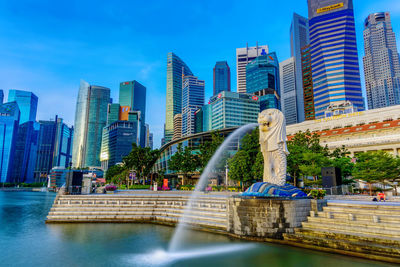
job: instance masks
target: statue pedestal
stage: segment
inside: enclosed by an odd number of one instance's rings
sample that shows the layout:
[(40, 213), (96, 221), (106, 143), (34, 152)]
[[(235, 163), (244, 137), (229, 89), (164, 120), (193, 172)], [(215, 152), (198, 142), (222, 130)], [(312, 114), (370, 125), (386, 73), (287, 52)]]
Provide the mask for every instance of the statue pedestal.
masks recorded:
[(274, 197), (266, 198), (262, 198), (239, 196), (234, 196), (229, 199), (228, 204), (228, 232), (241, 236), (264, 238), (283, 239), (282, 234), (285, 233), (294, 233), (294, 228), (301, 227), (301, 222), (306, 221), (311, 209), (311, 199), (307, 198), (300, 198), (294, 199)]

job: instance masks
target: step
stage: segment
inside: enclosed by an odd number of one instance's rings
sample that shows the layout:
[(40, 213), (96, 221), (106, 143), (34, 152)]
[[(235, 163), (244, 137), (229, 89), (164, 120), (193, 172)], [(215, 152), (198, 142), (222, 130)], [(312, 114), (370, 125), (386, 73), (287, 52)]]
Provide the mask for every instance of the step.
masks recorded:
[(193, 211), (175, 210), (171, 209), (167, 210), (158, 209), (154, 210), (147, 209), (149, 210), (101, 210), (103, 211), (95, 210), (86, 210), (84, 211), (80, 210), (76, 210), (50, 211), (48, 215), (91, 215), (114, 214), (118, 215), (135, 214), (154, 214), (162, 212), (165, 213), (183, 215), (184, 213), (188, 215), (207, 216), (209, 217), (222, 218), (226, 219), (226, 213), (212, 212)]
[(342, 250), (355, 252), (359, 253), (376, 255), (393, 258), (400, 258), (400, 248), (396, 248), (379, 244), (366, 243), (361, 241), (353, 241), (338, 239), (330, 239), (323, 237), (308, 236), (300, 234), (284, 234), (284, 239), (290, 241), (321, 247), (325, 247)]
[[(105, 206), (95, 206), (75, 207), (65, 206), (61, 207), (55, 206), (49, 211), (106, 211), (139, 211), (144, 210), (142, 211), (151, 210), (175, 210), (178, 212), (182, 212), (188, 210), (183, 207), (175, 207), (167, 206), (169, 207), (161, 206), (140, 206), (136, 207), (128, 206), (129, 207), (123, 206), (117, 206), (112, 208)], [(226, 214), (226, 209), (208, 208), (193, 208), (191, 209), (187, 209), (191, 211), (204, 212), (220, 214)]]
[(400, 214), (398, 215), (389, 215), (378, 213), (364, 213), (346, 212), (324, 211), (316, 213), (316, 217), (328, 218), (328, 216), (332, 216), (334, 218), (332, 219), (350, 220), (349, 218), (353, 217), (355, 221), (370, 222), (374, 222), (375, 218), (378, 218), (379, 222), (382, 223), (400, 223)]
[(337, 231), (339, 230), (347, 232), (350, 234), (356, 234), (354, 235), (360, 234), (381, 235), (383, 236), (399, 238), (400, 236), (400, 231), (396, 231), (384, 229), (376, 228), (370, 228), (366, 229), (362, 227), (358, 226), (351, 226), (344, 224), (335, 223), (323, 224), (311, 222), (302, 222), (302, 225), (304, 229), (314, 230), (319, 231), (324, 231), (330, 230)]
[[(107, 212), (103, 213), (63, 213), (49, 214), (48, 219), (56, 218), (57, 219), (61, 218), (70, 219), (75, 219), (79, 218), (96, 220), (97, 219), (114, 219), (130, 217), (135, 218), (140, 218), (145, 217), (147, 218), (160, 216), (165, 217), (172, 217), (178, 219), (182, 217), (182, 214), (175, 214), (159, 211), (161, 212), (149, 212), (144, 214), (142, 213), (112, 213)], [(226, 218), (210, 217), (211, 216), (200, 215), (186, 214), (184, 217), (186, 220), (195, 222), (199, 220), (206, 221), (224, 223), (228, 222)]]
[(375, 202), (345, 201), (328, 201), (327, 203), (327, 207), (329, 208), (333, 207), (350, 208), (356, 208), (370, 210), (391, 210), (400, 211), (400, 204), (398, 203), (378, 202), (379, 203)]
[(353, 240), (360, 240), (364, 242), (370, 242), (374, 244), (378, 243), (381, 244), (391, 246), (400, 247), (400, 238), (394, 238), (384, 237), (380, 235), (364, 234), (352, 234), (345, 231), (336, 230), (336, 231), (315, 230), (311, 230), (302, 228), (295, 228), (295, 234), (300, 234), (304, 236), (316, 236), (322, 238), (337, 239), (348, 240), (349, 242)]
[(397, 231), (400, 231), (400, 224), (398, 223), (374, 223), (371, 217), (371, 221), (350, 220), (346, 219), (347, 220), (336, 218), (331, 218), (321, 217), (317, 216), (319, 217), (310, 217), (308, 218), (308, 222), (312, 222), (326, 224), (344, 225), (362, 227), (366, 229), (373, 229), (377, 228), (381, 229)]

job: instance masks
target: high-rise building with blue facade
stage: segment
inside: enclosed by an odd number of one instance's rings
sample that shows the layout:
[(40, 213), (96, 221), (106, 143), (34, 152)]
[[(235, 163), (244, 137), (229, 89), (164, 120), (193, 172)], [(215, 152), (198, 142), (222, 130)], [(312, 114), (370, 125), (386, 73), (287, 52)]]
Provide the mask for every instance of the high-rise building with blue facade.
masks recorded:
[(228, 65), (227, 61), (218, 61), (215, 66), (213, 70), (213, 95), (215, 95), (223, 91), (231, 91), (231, 80), (230, 69)]
[(186, 136), (195, 133), (196, 126), (195, 123), (195, 112), (204, 105), (205, 97), (205, 81), (201, 80), (194, 76), (183, 76), (182, 103), (182, 136)]
[(3, 104), (4, 100), (4, 91), (0, 89), (0, 104)]
[(18, 105), (16, 102), (8, 102), (10, 103), (1, 104), (0, 107), (0, 182), (12, 182), (12, 173), (14, 165), (16, 142), (17, 142), (18, 134), (19, 123), (20, 113)]
[(34, 94), (32, 92), (19, 90), (9, 90), (8, 97), (8, 102), (13, 102), (14, 100), (18, 104), (21, 114), (20, 120), (20, 124), (22, 124), (28, 121), (32, 121), (32, 122), (36, 121), (37, 108), (38, 104), (38, 97)]
[(166, 119), (164, 133), (164, 143), (167, 143), (171, 141), (173, 136), (174, 128), (173, 126), (174, 116), (182, 112), (182, 84), (183, 76), (188, 75), (194, 75), (189, 68), (178, 56), (171, 52), (167, 56), (167, 82), (166, 105)]
[(308, 0), (310, 47), (312, 71), (315, 111), (315, 117), (320, 118), (324, 117), (325, 110), (331, 105), (336, 105), (349, 101), (360, 111), (364, 110), (364, 103), (361, 90), (359, 67), (353, 9), (353, 4), (352, 0)]
[(133, 81), (121, 82), (120, 85), (119, 98), (119, 102), (120, 106), (125, 107), (130, 107), (131, 110), (135, 110), (140, 111), (141, 116), (141, 120), (139, 141), (141, 147), (146, 147), (146, 128), (145, 124), (146, 106), (146, 87), (134, 80)]
[[(302, 66), (301, 49), (309, 44), (309, 32), (308, 19), (299, 15), (295, 13), (293, 15), (290, 31), (291, 56), (294, 60), (295, 76), (294, 84), (293, 88), (295, 89), (295, 99), (294, 106), (296, 113), (296, 121), (297, 123), (301, 122), (305, 120), (304, 109), (303, 89), (302, 74)], [(291, 116), (291, 120), (295, 117)]]
[(18, 183), (22, 182), (29, 183), (34, 182), (34, 173), (37, 155), (38, 143), (39, 123), (31, 121), (27, 121), (27, 122), (20, 124), (18, 130), (18, 135), (16, 144), (14, 164), (12, 175), (13, 182)]
[[(212, 106), (211, 104), (207, 104), (202, 107), (195, 112), (196, 129), (196, 133), (204, 132), (209, 131), (212, 129)], [(219, 95), (218, 93), (217, 97)]]
[(43, 121), (39, 121), (40, 129), (39, 128), (38, 146), (34, 177), (35, 182), (43, 182), (47, 180), (47, 176), (53, 167), (59, 167), (68, 168), (72, 158), (72, 149), (73, 131), (73, 127), (69, 127), (64, 123), (62, 119), (57, 117), (56, 115), (55, 120)]
[(72, 163), (73, 167), (83, 168), (88, 167), (100, 167), (100, 153), (103, 128), (106, 126), (108, 105), (110, 102), (110, 89), (105, 87), (91, 85), (85, 81), (81, 80), (77, 101), (75, 116), (74, 131)]
[(260, 111), (265, 109), (272, 108), (280, 109), (280, 88), (279, 67), (279, 63), (275, 52), (273, 52), (268, 54), (264, 53), (256, 58), (252, 61), (246, 66), (246, 83), (247, 93), (258, 96), (260, 103)]
[(21, 113), (19, 123), (20, 123), (16, 145), (14, 165), (12, 175), (13, 182), (33, 182), (34, 172), (36, 162), (38, 139), (39, 126), (36, 122), (36, 118), (38, 102), (38, 98), (33, 92), (18, 90), (9, 90), (8, 98), (8, 102), (17, 102)]
[(132, 149), (132, 143), (138, 144), (138, 131), (140, 124), (138, 120), (134, 120), (130, 121), (117, 121), (110, 124), (103, 128), (103, 132), (101, 150), (101, 154), (100, 159), (103, 170), (106, 170), (110, 167), (122, 162), (123, 158), (129, 154)]

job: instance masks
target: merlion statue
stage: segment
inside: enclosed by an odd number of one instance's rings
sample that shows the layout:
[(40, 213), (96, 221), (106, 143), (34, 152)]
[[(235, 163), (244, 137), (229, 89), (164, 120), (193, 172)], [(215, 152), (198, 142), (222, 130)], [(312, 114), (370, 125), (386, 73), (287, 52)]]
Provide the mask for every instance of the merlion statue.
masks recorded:
[(287, 160), (287, 156), (289, 152), (286, 145), (286, 125), (285, 118), (282, 112), (277, 109), (268, 109), (263, 111), (258, 115), (259, 131), (259, 140), (264, 160), (264, 168), (263, 181), (281, 186), (285, 185), (286, 180)]

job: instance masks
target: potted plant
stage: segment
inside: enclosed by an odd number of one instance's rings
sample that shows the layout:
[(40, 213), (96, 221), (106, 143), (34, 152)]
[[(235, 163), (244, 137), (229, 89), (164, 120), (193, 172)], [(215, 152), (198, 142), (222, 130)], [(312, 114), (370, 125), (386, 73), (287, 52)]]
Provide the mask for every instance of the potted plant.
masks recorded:
[(106, 186), (105, 189), (108, 194), (112, 194), (116, 191), (117, 187), (115, 185), (111, 184), (110, 184)]

